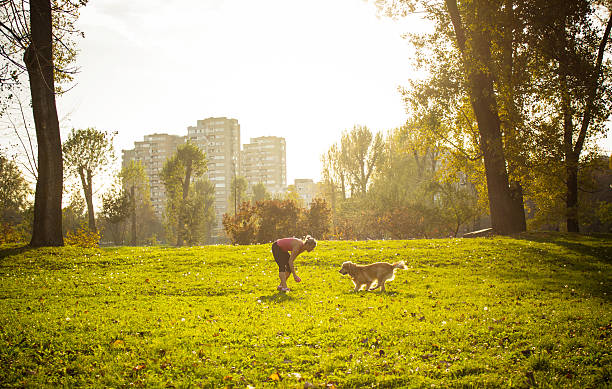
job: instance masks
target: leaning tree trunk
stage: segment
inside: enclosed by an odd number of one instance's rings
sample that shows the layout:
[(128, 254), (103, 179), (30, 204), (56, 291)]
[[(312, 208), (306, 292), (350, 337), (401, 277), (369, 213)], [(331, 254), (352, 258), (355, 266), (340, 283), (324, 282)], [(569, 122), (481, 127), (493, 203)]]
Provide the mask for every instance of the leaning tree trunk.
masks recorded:
[(46, 246), (60, 246), (64, 245), (62, 233), (62, 212), (63, 168), (60, 132), (55, 100), (54, 79), (54, 70), (52, 48), (52, 30), (51, 5), (49, 0), (30, 0), (30, 18), (31, 42), (24, 55), (24, 59), (29, 77), (33, 114), (36, 129), (38, 152), (38, 176), (36, 186), (33, 227), (30, 245), (35, 247)]
[(610, 15), (601, 41), (598, 50), (594, 73), (589, 82), (587, 93), (587, 99), (581, 126), (575, 146), (572, 147), (573, 127), (569, 127), (572, 131), (568, 134), (568, 125), (564, 125), (566, 130), (564, 141), (566, 157), (567, 188), (566, 197), (567, 218), (566, 223), (568, 232), (579, 232), (578, 199), (578, 170), (580, 155), (582, 152), (588, 129), (592, 119), (594, 106), (597, 95), (599, 84), (599, 79), (602, 73), (602, 64), (606, 46), (610, 38), (612, 27), (612, 12)]
[[(467, 40), (456, 0), (446, 0), (447, 9), (455, 30), (457, 43), (464, 59), (467, 75), (471, 103), (477, 120), (480, 139), (480, 147), (483, 154), (492, 227), (495, 232), (501, 234), (511, 234), (525, 230), (525, 216), (522, 210), (517, 209), (516, 203), (511, 194), (505, 160), (499, 116), (491, 74), (486, 70), (491, 60), (490, 43), (490, 32), (475, 26), (476, 30), (472, 32), (471, 49), (468, 55), (466, 48)], [(485, 15), (487, 3), (481, 2), (478, 6), (480, 12)]]
[(84, 192), (84, 196), (86, 201), (88, 218), (88, 226), (90, 231), (95, 233), (97, 230), (95, 222), (95, 219), (93, 203), (92, 177), (91, 171), (85, 169), (80, 167), (79, 170), (79, 174), (81, 179)]

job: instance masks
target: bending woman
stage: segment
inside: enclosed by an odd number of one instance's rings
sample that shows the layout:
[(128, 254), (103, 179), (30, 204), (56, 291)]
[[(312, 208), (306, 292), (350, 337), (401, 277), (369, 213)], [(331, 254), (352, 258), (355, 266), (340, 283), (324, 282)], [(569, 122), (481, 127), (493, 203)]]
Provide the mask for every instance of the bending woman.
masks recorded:
[(304, 240), (292, 237), (279, 239), (272, 244), (272, 252), (275, 260), (279, 268), (279, 273), (280, 283), (276, 290), (283, 291), (289, 291), (287, 284), (287, 280), (292, 273), (295, 281), (299, 283), (301, 280), (295, 271), (294, 262), (298, 255), (305, 251), (311, 252), (316, 247), (317, 243), (315, 239), (308, 235)]

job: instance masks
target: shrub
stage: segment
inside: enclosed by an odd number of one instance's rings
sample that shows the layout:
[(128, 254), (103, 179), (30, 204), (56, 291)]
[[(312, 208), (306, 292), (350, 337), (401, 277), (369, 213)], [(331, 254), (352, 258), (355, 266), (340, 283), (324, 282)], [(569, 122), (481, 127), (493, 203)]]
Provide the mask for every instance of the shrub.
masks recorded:
[(15, 226), (13, 226), (7, 223), (0, 223), (0, 244), (7, 243), (14, 243), (25, 242), (25, 237), (22, 231), (21, 231)]
[(68, 231), (64, 240), (65, 245), (81, 247), (86, 248), (92, 248), (99, 247), (100, 233), (91, 231), (84, 225), (81, 225), (79, 228), (73, 231)]

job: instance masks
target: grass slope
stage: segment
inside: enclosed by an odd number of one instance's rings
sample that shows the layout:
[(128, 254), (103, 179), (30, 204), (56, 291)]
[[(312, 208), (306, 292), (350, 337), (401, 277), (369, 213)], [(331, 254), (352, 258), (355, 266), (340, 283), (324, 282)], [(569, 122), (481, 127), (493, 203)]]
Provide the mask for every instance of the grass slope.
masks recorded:
[[(321, 242), (315, 251), (303, 254), (297, 262), (302, 284), (289, 283), (293, 290), (287, 294), (276, 293), (277, 270), (268, 245), (188, 248), (127, 248), (93, 249), (62, 248), (32, 249), (3, 246), (0, 251), (0, 386), (39, 386), (254, 387), (464, 387), (610, 387), (612, 377), (612, 311), (611, 307), (612, 237), (537, 234), (512, 238), (346, 242)], [(337, 271), (345, 259), (360, 263), (404, 260), (410, 269), (397, 272), (386, 293), (352, 291), (352, 282)]]

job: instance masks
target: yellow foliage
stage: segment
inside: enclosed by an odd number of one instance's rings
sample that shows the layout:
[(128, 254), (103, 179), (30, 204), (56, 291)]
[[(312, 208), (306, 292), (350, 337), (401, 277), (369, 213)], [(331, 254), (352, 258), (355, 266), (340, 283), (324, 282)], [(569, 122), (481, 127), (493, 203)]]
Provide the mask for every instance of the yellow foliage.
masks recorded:
[(91, 231), (82, 225), (77, 230), (73, 231), (68, 231), (64, 240), (65, 245), (74, 246), (86, 248), (94, 248), (99, 247), (100, 233)]

